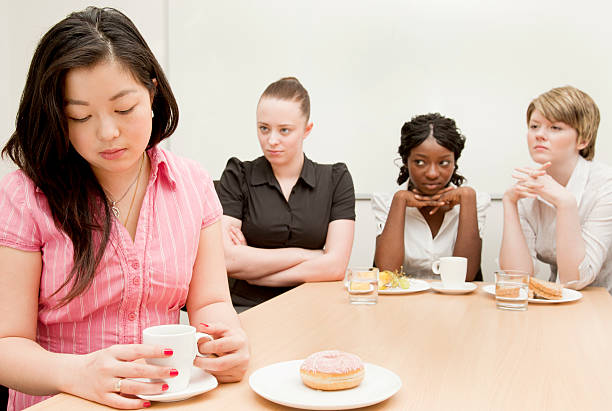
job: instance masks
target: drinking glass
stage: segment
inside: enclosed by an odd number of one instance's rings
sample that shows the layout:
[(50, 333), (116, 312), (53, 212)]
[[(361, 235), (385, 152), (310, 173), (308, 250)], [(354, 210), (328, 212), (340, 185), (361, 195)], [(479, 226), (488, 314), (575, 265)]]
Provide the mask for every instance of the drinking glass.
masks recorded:
[(497, 308), (507, 310), (523, 311), (527, 310), (528, 300), (528, 287), (530, 274), (527, 272), (512, 270), (499, 270), (495, 272), (495, 290), (496, 304)]
[(378, 268), (372, 267), (349, 267), (346, 274), (347, 282), (347, 287), (350, 303), (355, 304), (376, 304), (378, 295)]

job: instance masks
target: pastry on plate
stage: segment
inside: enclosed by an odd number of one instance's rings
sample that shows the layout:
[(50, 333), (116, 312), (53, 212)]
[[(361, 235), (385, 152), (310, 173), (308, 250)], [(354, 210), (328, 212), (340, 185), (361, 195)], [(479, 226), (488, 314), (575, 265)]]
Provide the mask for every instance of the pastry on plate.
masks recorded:
[(552, 300), (557, 300), (562, 299), (562, 289), (563, 287), (559, 284), (551, 282), (538, 279), (534, 277), (529, 277), (529, 287), (530, 295), (533, 291), (533, 298), (538, 298)]
[(365, 371), (364, 364), (357, 355), (335, 350), (328, 351), (320, 351), (309, 356), (302, 364), (300, 368), (300, 373), (303, 383), (310, 388), (329, 391), (346, 389), (358, 386), (364, 378)]

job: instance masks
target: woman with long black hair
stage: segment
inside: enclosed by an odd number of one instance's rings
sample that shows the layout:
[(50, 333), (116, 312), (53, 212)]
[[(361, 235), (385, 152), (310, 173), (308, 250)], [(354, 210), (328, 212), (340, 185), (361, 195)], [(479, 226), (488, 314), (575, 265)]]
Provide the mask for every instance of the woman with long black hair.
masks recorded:
[(246, 336), (231, 305), (224, 262), (220, 220), (222, 213), (210, 176), (194, 162), (176, 156), (160, 148), (157, 143), (173, 134), (178, 122), (178, 107), (163, 71), (133, 23), (118, 10), (93, 8), (71, 14), (44, 34), (34, 54), (17, 115), (16, 129), (3, 151), (20, 167), (0, 183), (0, 313), (0, 383), (10, 387), (8, 410), (21, 410), (61, 391), (118, 408), (129, 409), (151, 406), (134, 395), (159, 394), (169, 388), (165, 383), (137, 381), (133, 378), (170, 378), (179, 374), (175, 369), (141, 363), (134, 360), (174, 355), (168, 348), (141, 344), (143, 329), (155, 325), (179, 322), (179, 309), (186, 304), (191, 324), (215, 338), (200, 345), (200, 352), (219, 355), (214, 358), (196, 358), (195, 365), (211, 372), (221, 381), (237, 381), (245, 374), (249, 356)]

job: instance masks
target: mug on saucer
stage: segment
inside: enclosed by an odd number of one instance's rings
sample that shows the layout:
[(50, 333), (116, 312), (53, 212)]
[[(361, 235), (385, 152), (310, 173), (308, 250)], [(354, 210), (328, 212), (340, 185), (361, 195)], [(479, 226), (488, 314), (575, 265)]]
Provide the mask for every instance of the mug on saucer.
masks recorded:
[(214, 340), (211, 336), (205, 333), (197, 332), (194, 326), (182, 324), (169, 324), (146, 328), (143, 332), (143, 343), (146, 344), (156, 345), (172, 349), (173, 353), (171, 356), (163, 358), (146, 358), (148, 364), (175, 368), (179, 374), (175, 377), (154, 381), (158, 382), (165, 382), (169, 387), (166, 393), (181, 391), (187, 388), (190, 380), (194, 360), (196, 356), (203, 356), (198, 349), (198, 341), (203, 338)]
[(431, 265), (433, 273), (441, 276), (441, 281), (444, 288), (455, 289), (463, 288), (465, 285), (465, 281), (467, 270), (467, 258), (463, 257), (451, 257), (442, 257)]

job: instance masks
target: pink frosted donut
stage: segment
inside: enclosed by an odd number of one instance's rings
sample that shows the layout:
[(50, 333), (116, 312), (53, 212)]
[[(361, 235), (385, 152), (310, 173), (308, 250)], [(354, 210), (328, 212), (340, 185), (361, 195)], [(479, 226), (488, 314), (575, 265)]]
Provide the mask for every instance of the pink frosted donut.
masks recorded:
[(364, 378), (365, 369), (363, 363), (359, 357), (353, 354), (335, 350), (328, 351), (320, 351), (309, 356), (302, 364), (300, 368), (300, 373), (304, 384), (311, 388), (323, 390), (338, 390), (352, 388), (358, 386)]

